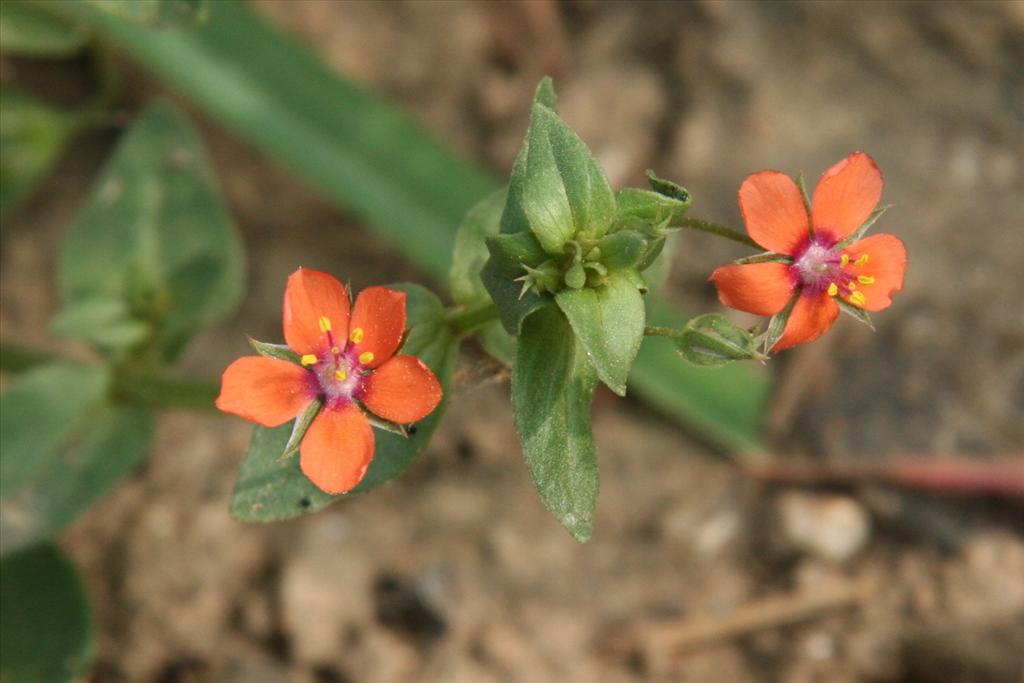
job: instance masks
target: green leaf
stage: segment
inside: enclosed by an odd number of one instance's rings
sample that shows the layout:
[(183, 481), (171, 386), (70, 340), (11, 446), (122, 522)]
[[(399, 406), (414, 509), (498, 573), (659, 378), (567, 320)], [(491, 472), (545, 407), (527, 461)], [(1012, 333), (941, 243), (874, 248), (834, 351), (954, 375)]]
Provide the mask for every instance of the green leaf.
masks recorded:
[(522, 320), (535, 310), (551, 301), (551, 296), (545, 293), (539, 294), (530, 290), (524, 291), (520, 279), (528, 273), (524, 266), (536, 267), (548, 258), (532, 233), (501, 234), (487, 239), (490, 256), (481, 274), (481, 280), (498, 308), (502, 323), (506, 331), (513, 336), (518, 335)]
[(102, 400), (109, 387), (109, 376), (101, 366), (54, 363), (30, 370), (12, 380), (0, 396), (0, 435), (3, 445), (0, 451), (0, 497), (6, 497), (46, 466), (79, 425), (92, 407)]
[(516, 353), (517, 339), (509, 334), (500, 321), (494, 321), (482, 327), (478, 333), (478, 340), (486, 352), (506, 366), (512, 366)]
[(623, 230), (605, 236), (599, 241), (598, 246), (600, 253), (600, 262), (610, 271), (614, 271), (636, 267), (648, 248), (648, 242), (640, 233), (629, 230)]
[(512, 372), (512, 400), (516, 427), (531, 476), (545, 506), (578, 541), (585, 542), (591, 536), (599, 484), (595, 447), (590, 420), (591, 401), (597, 382), (597, 375), (567, 321), (556, 306), (547, 306), (529, 316), (524, 323)]
[(615, 215), (615, 197), (602, 170), (582, 140), (548, 106), (535, 102), (527, 135), (512, 172), (507, 206), (502, 221), (502, 232), (511, 233), (531, 230), (545, 251), (554, 255), (561, 255), (567, 242), (580, 233), (599, 238), (609, 230)]
[(95, 655), (95, 644), (91, 612), (83, 584), (71, 562), (54, 545), (44, 545), (3, 559), (0, 563), (0, 627), (0, 679), (5, 683), (69, 683), (83, 675)]
[(611, 273), (604, 287), (561, 291), (555, 297), (558, 306), (567, 318), (574, 333), (582, 345), (600, 380), (619, 395), (625, 395), (627, 377), (643, 337), (645, 322), (645, 307), (642, 297), (631, 278), (621, 273)]
[(299, 364), (301, 359), (299, 355), (293, 351), (285, 344), (275, 344), (264, 342), (249, 338), (250, 345), (259, 355), (278, 359)]
[(79, 300), (61, 310), (50, 323), (53, 331), (59, 335), (69, 336), (82, 338), (112, 356), (119, 356), (121, 351), (127, 351), (135, 347), (148, 338), (152, 331), (151, 326), (145, 321), (132, 317), (125, 301), (106, 298)]
[(739, 328), (722, 315), (716, 314), (705, 314), (690, 320), (677, 340), (677, 345), (681, 355), (688, 361), (698, 366), (713, 367), (720, 367), (738, 360), (765, 360), (764, 356), (757, 351), (758, 341), (750, 331)]
[[(0, 216), (6, 217), (19, 203), (28, 198), (32, 191), (48, 174), (58, 159), (66, 144), (79, 126), (78, 118), (5, 88), (0, 88), (0, 109), (4, 113), (0, 120), (0, 199)], [(7, 14), (7, 6), (5, 2), (3, 15)]]
[(644, 173), (653, 191), (678, 201), (688, 206), (692, 200), (690, 193), (685, 188), (678, 184), (668, 180), (659, 178), (650, 168)]
[[(93, 320), (70, 311), (106, 306), (109, 311), (125, 311), (123, 321), (147, 322), (155, 335), (153, 342), (168, 359), (175, 357), (193, 332), (223, 318), (234, 310), (243, 289), (243, 258), (239, 240), (195, 130), (182, 114), (165, 103), (147, 106), (123, 138), (63, 244), (59, 260), (59, 284), (65, 303), (63, 330), (95, 342), (97, 334)], [(127, 347), (138, 343), (134, 335), (124, 335), (118, 338)], [(118, 351), (99, 343), (101, 351)]]
[(103, 404), (94, 408), (87, 413), (87, 422), (79, 428), (71, 441), (65, 445), (26, 481), (0, 499), (0, 553), (4, 554), (55, 536), (108, 493), (119, 480), (133, 469), (147, 453), (154, 431), (153, 418), (144, 409)]
[(123, 20), (147, 26), (189, 26), (204, 21), (207, 17), (209, 8), (207, 0), (86, 0), (98, 9), (109, 13)]
[(453, 300), (463, 306), (471, 306), (489, 300), (489, 295), (480, 278), (480, 274), (490, 256), (485, 239), (499, 234), (501, 217), (507, 197), (507, 190), (502, 189), (492, 193), (482, 200), (468, 212), (460, 225), (456, 235), (451, 267), (449, 271), (449, 285)]
[[(362, 482), (352, 493), (365, 492), (401, 474), (426, 446), (442, 417), (448, 399), (458, 351), (458, 342), (452, 338), (444, 321), (444, 307), (434, 295), (420, 286), (411, 284), (389, 285), (407, 293), (407, 318), (410, 329), (399, 353), (416, 355), (435, 372), (446, 394), (440, 406), (430, 415), (410, 429), (408, 438), (374, 425), (376, 445), (374, 458)], [(298, 456), (283, 457), (293, 430), (293, 422), (273, 429), (256, 426), (245, 458), (242, 463), (230, 504), (231, 515), (240, 521), (264, 523), (288, 519), (316, 511), (343, 497), (327, 494), (316, 488), (301, 472)]]
[(6, 54), (27, 57), (55, 59), (75, 55), (86, 43), (88, 34), (82, 27), (65, 20), (48, 11), (44, 3), (21, 0), (4, 0), (0, 14), (0, 51)]
[(548, 76), (544, 76), (540, 81), (535, 91), (533, 102), (536, 104), (541, 104), (547, 107), (553, 111), (557, 111), (556, 101), (557, 97), (554, 89), (553, 80)]

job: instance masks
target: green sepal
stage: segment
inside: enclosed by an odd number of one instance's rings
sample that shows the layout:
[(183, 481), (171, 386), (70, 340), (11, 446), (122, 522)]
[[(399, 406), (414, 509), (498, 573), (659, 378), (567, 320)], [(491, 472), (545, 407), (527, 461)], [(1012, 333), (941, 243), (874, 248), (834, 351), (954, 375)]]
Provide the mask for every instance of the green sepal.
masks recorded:
[(609, 230), (615, 217), (615, 196), (602, 170), (584, 143), (557, 115), (544, 101), (554, 96), (543, 84), (538, 89), (538, 101), (534, 104), (526, 138), (514, 165), (510, 181), (508, 200), (502, 217), (501, 230), (504, 234), (532, 231), (545, 251), (556, 256), (563, 255), (565, 243), (584, 233), (592, 238), (599, 238)]
[(810, 216), (812, 209), (812, 200), (807, 188), (804, 174), (802, 172), (797, 175), (796, 183), (799, 189), (807, 215)]
[(540, 81), (536, 87), (533, 100), (534, 104), (541, 104), (549, 108), (553, 111), (557, 111), (556, 103), (557, 99), (553, 84), (552, 78), (548, 76), (544, 76)]
[(572, 330), (584, 349), (600, 380), (618, 395), (625, 395), (628, 374), (643, 337), (645, 322), (645, 306), (634, 280), (622, 270), (609, 275), (605, 285), (595, 288), (561, 291), (554, 298), (568, 320)]
[(292, 423), (292, 428), (287, 442), (281, 455), (282, 458), (287, 458), (295, 454), (299, 451), (302, 440), (323, 405), (323, 398), (317, 397), (304, 409)]
[(678, 184), (668, 180), (660, 178), (649, 168), (645, 173), (652, 190), (660, 194), (684, 204), (688, 207), (692, 202), (692, 197), (688, 190), (682, 186)]
[(596, 452), (590, 419), (591, 402), (597, 383), (597, 375), (567, 320), (556, 306), (547, 306), (526, 317), (518, 343), (516, 361), (512, 370), (512, 400), (516, 427), (531, 477), (544, 505), (578, 541), (585, 542), (591, 536), (599, 484)]
[(894, 206), (890, 204), (881, 206), (875, 209), (864, 222), (861, 226), (833, 247), (834, 251), (844, 248), (861, 239), (873, 224), (887, 211)]
[(93, 617), (83, 582), (71, 561), (54, 544), (44, 544), (4, 558), (0, 563), (0, 638), (3, 646), (0, 655), (0, 679), (5, 683), (66, 683), (83, 679), (96, 651)]
[(762, 346), (764, 354), (768, 354), (783, 335), (794, 306), (801, 295), (798, 291), (791, 299), (783, 310), (773, 316), (770, 320), (768, 326), (761, 339)]
[(525, 266), (536, 268), (549, 258), (531, 232), (522, 232), (489, 237), (486, 241), (490, 256), (481, 274), (481, 280), (497, 306), (502, 324), (507, 332), (514, 336), (518, 335), (522, 320), (533, 311), (551, 301), (550, 295), (538, 293), (529, 289), (524, 291), (520, 279), (526, 272)]
[(638, 266), (648, 247), (648, 240), (638, 232), (627, 230), (622, 230), (604, 236), (598, 243), (600, 254), (599, 262), (612, 272)]
[(861, 323), (869, 327), (872, 331), (876, 330), (870, 315), (866, 310), (848, 303), (835, 296), (835, 300), (842, 312), (852, 317)]
[(636, 220), (641, 221), (652, 229), (664, 229), (677, 224), (686, 215), (691, 203), (689, 198), (684, 201), (653, 191), (636, 188), (623, 188), (617, 195), (617, 223), (627, 227), (634, 225), (631, 221)]
[(260, 355), (266, 357), (274, 358), (298, 364), (301, 362), (301, 357), (289, 347), (285, 344), (274, 344), (260, 341), (249, 337), (248, 340), (251, 347)]
[(731, 263), (735, 265), (745, 265), (770, 262), (775, 262), (789, 264), (793, 263), (792, 257), (768, 251), (735, 260)]
[(406, 426), (386, 420), (375, 415), (367, 410), (364, 410), (364, 415), (373, 427), (386, 432), (400, 436), (403, 438), (408, 438), (409, 434)]
[(758, 351), (759, 341), (752, 332), (738, 327), (720, 314), (706, 314), (690, 319), (676, 339), (677, 348), (684, 359), (696, 365), (707, 367), (720, 367), (738, 360), (764, 360), (765, 356)]

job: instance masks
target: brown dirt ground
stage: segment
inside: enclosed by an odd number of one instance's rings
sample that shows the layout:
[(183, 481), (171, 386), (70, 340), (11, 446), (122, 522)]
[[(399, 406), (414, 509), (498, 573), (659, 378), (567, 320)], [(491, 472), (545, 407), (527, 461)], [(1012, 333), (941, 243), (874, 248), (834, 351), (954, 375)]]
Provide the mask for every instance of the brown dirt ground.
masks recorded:
[[(431, 447), (399, 481), (305, 519), (273, 526), (243, 526), (227, 516), (227, 500), (251, 428), (235, 419), (176, 414), (161, 418), (157, 444), (145, 466), (67, 533), (64, 544), (84, 571), (100, 628), (100, 662), (90, 680), (176, 682), (497, 681), (1015, 681), (1024, 673), (1024, 515), (1019, 504), (912, 496), (874, 486), (817, 491), (765, 487), (636, 401), (599, 400), (594, 416), (603, 475), (595, 538), (580, 547), (543, 511), (515, 446), (505, 382), (463, 386)], [(615, 186), (640, 183), (647, 166), (686, 185), (696, 197), (694, 214), (738, 225), (735, 189), (747, 173), (768, 166), (813, 177), (854, 148), (871, 152), (887, 175), (885, 201), (896, 204), (879, 227), (902, 236), (912, 257), (905, 289), (872, 333), (845, 319), (822, 341), (772, 362), (779, 390), (767, 424), (779, 456), (884, 458), (896, 455), (1016, 454), (1024, 441), (1024, 320), (1020, 300), (1024, 251), (1024, 3), (504, 3), (348, 3), (267, 1), (259, 9), (317, 47), (332, 65), (402, 103), (446, 139), (505, 174), (521, 139), (532, 89), (543, 72), (556, 76), (562, 114), (592, 146)], [(245, 350), (244, 335), (277, 339), (282, 282), (297, 265), (324, 268), (349, 278), (355, 288), (403, 278), (428, 283), (400, 254), (195, 111), (250, 254), (250, 292), (237, 318), (197, 340), (180, 369), (210, 377)], [(56, 306), (51, 275), (56, 244), (116, 135), (108, 130), (79, 139), (43, 192), (22, 213), (3, 243), (3, 334), (52, 348), (46, 321)], [(675, 623), (710, 629), (718, 618), (775, 595), (820, 596), (853, 584), (861, 596), (792, 624), (768, 623), (738, 637), (702, 642), (677, 655), (660, 635)], [(672, 294), (690, 310), (715, 308), (706, 272), (743, 251), (696, 235), (673, 263)], [(160, 89), (134, 69), (124, 66), (130, 107)], [(461, 361), (469, 376), (483, 361), (470, 348)], [(24, 78), (26, 66), (4, 62), (3, 75)]]

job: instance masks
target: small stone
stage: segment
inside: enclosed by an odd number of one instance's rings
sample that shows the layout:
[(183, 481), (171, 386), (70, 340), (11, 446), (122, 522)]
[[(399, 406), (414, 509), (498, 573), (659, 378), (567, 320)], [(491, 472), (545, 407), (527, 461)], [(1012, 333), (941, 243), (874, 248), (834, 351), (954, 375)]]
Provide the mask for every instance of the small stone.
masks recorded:
[(824, 560), (841, 564), (849, 561), (863, 549), (870, 537), (870, 519), (863, 507), (850, 497), (834, 495), (821, 495), (798, 492), (790, 492), (781, 496), (778, 501), (779, 518), (785, 538), (796, 547)]

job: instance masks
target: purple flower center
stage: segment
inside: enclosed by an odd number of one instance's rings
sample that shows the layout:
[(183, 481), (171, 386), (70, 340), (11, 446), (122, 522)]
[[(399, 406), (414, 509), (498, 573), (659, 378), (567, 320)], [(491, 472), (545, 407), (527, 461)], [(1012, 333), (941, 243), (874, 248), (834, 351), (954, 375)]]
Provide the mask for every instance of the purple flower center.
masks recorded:
[(320, 355), (308, 355), (302, 357), (302, 364), (308, 368), (319, 383), (319, 394), (324, 398), (325, 406), (335, 408), (346, 405), (362, 396), (365, 380), (373, 372), (367, 365), (373, 362), (375, 356), (370, 352), (359, 352), (357, 347), (363, 336), (363, 331), (357, 328), (352, 331), (350, 338), (340, 343), (334, 337), (328, 323), (325, 331), (328, 342), (328, 349)]
[[(819, 233), (809, 238), (796, 252), (790, 271), (796, 282), (803, 287), (805, 292), (814, 293), (828, 292), (834, 295), (836, 289), (850, 288), (850, 283), (856, 278), (845, 267), (848, 261), (840, 249), (835, 248), (836, 240), (827, 235)], [(832, 284), (837, 286), (829, 291)]]

